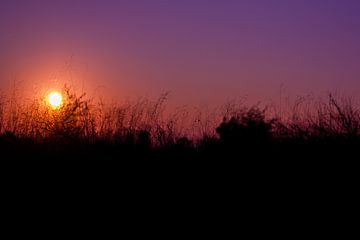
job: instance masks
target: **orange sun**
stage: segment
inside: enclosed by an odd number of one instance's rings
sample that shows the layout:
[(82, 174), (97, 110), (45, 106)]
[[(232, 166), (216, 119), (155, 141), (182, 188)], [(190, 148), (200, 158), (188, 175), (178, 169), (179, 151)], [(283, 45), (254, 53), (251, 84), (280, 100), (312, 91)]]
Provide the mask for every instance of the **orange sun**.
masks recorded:
[(60, 93), (56, 91), (52, 91), (54, 92), (50, 92), (47, 98), (48, 102), (51, 106), (53, 109), (57, 109), (57, 108), (61, 107), (61, 106), (63, 103), (63, 98), (61, 94), (62, 93)]

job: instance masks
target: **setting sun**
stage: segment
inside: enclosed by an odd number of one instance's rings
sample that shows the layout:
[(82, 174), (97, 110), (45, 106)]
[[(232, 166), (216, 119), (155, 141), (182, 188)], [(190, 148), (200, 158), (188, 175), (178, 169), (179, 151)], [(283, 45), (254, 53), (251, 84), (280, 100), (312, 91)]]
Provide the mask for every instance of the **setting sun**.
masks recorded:
[(51, 92), (48, 96), (48, 101), (50, 105), (51, 105), (53, 109), (59, 108), (62, 104), (63, 103), (63, 99), (61, 93), (54, 91), (55, 92)]

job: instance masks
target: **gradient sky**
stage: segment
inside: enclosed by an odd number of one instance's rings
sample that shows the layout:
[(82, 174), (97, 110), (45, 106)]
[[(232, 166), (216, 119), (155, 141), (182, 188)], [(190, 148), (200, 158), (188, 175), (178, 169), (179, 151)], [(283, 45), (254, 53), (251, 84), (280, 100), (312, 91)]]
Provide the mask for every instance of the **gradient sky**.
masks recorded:
[(38, 88), (71, 81), (93, 91), (117, 98), (146, 95), (155, 96), (164, 91), (170, 91), (172, 96), (179, 104), (216, 103), (239, 96), (247, 96), (255, 100), (277, 99), (281, 85), (290, 94), (322, 93), (336, 90), (355, 95), (360, 89), (360, 1), (356, 0), (165, 0), (22, 0), (0, 0), (0, 89), (7, 89), (15, 79), (24, 82), (26, 91), (31, 92)]

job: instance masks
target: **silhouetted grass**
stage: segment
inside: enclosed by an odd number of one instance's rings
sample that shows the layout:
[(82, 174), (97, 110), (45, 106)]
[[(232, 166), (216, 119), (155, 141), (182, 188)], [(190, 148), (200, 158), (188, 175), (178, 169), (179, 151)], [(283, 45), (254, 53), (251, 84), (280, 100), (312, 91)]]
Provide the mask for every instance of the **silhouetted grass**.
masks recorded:
[(228, 103), (218, 110), (208, 113), (198, 110), (194, 113), (185, 108), (170, 113), (164, 109), (168, 94), (164, 94), (154, 101), (143, 98), (136, 101), (109, 105), (89, 99), (85, 94), (78, 96), (70, 89), (64, 86), (65, 103), (60, 109), (54, 110), (47, 106), (44, 99), (20, 102), (13, 97), (0, 99), (0, 149), (2, 156), (13, 157), (64, 159), (106, 159), (127, 160), (131, 159), (190, 160), (204, 159), (222, 161), (236, 160), (245, 162), (254, 159), (297, 159), (338, 157), (339, 158), (355, 156), (360, 145), (360, 112), (356, 105), (348, 98), (337, 98), (330, 94), (326, 101), (311, 101), (299, 100), (286, 115), (279, 118), (269, 113), (268, 109), (258, 106), (248, 107), (241, 104)]

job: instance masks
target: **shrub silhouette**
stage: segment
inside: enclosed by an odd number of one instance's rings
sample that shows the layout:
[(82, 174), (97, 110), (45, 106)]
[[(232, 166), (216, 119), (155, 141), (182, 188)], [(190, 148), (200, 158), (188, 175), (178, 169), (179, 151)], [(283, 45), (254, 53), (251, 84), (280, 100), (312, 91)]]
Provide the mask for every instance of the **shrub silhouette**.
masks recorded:
[(220, 140), (225, 145), (233, 147), (241, 145), (264, 144), (272, 138), (272, 128), (275, 120), (266, 120), (265, 115), (265, 110), (260, 110), (257, 106), (245, 111), (240, 113), (236, 116), (231, 117), (228, 121), (225, 117), (219, 127), (217, 127), (216, 132), (219, 134)]

